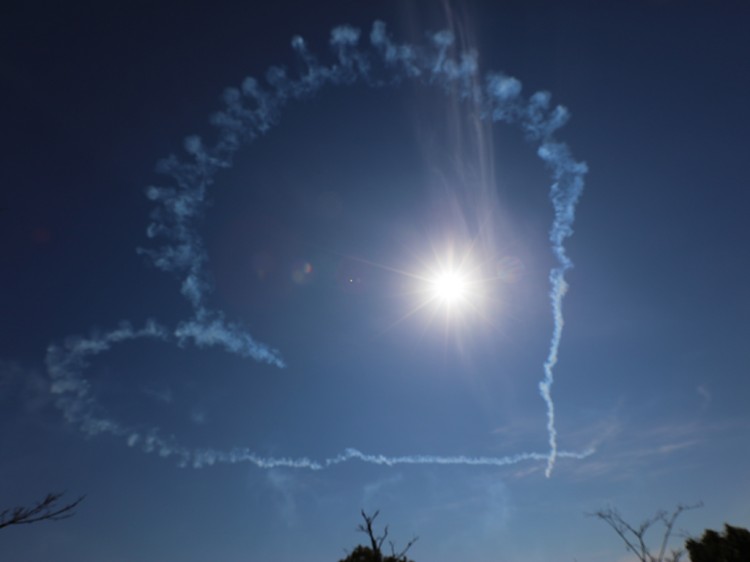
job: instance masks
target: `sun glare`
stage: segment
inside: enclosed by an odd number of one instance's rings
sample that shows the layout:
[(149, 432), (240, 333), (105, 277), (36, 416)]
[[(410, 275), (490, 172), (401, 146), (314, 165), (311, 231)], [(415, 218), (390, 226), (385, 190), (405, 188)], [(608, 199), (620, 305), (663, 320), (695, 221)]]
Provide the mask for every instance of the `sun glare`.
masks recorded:
[(409, 280), (404, 286), (404, 295), (412, 299), (412, 304), (408, 309), (393, 325), (397, 324), (418, 314), (431, 323), (435, 322), (444, 323), (446, 328), (457, 332), (486, 316), (490, 305), (497, 299), (491, 298), (492, 278), (486, 275), (484, 264), (478, 261), (472, 246), (467, 244), (468, 249), (462, 250), (455, 244), (450, 244), (441, 251), (432, 251), (432, 260), (417, 259), (421, 264), (421, 270), (413, 269), (391, 269)]
[(453, 304), (459, 302), (467, 297), (468, 282), (464, 276), (456, 272), (446, 272), (437, 276), (432, 283), (432, 294), (434, 298), (447, 304)]

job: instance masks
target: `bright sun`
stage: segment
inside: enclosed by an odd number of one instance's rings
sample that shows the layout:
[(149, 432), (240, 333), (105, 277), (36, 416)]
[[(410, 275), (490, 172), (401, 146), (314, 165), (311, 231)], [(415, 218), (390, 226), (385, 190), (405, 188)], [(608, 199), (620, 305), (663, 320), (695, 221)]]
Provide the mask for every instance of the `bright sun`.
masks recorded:
[(416, 298), (414, 305), (399, 322), (421, 311), (432, 321), (440, 319), (446, 322), (446, 327), (458, 328), (487, 313), (487, 307), (493, 299), (489, 299), (491, 278), (486, 276), (484, 267), (478, 262), (470, 247), (463, 251), (453, 243), (441, 252), (433, 250), (433, 260), (431, 264), (422, 259), (422, 271), (394, 270), (412, 280), (406, 287), (405, 293)]
[(466, 277), (456, 272), (445, 272), (438, 275), (431, 283), (431, 290), (433, 298), (450, 305), (463, 300), (467, 297), (468, 289), (468, 283)]

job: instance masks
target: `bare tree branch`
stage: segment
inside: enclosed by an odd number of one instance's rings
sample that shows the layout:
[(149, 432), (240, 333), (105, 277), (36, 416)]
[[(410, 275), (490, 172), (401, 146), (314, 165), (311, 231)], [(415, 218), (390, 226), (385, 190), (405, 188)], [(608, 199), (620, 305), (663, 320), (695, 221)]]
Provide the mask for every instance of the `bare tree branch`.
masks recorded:
[(391, 547), (393, 555), (397, 560), (401, 560), (405, 558), (408, 551), (417, 541), (419, 537), (415, 537), (410, 540), (407, 544), (404, 549), (402, 549), (397, 555), (394, 551), (393, 547), (393, 543), (391, 543)]
[[(669, 517), (666, 516), (666, 512), (662, 512), (661, 519), (665, 526), (665, 530), (661, 547), (659, 553), (659, 560), (662, 560), (671, 534), (676, 520), (683, 511), (696, 508), (702, 506), (702, 504), (696, 504), (691, 506), (679, 504), (677, 507)], [(673, 553), (673, 559), (677, 562), (677, 560), (674, 555), (674, 550)], [(679, 551), (681, 557), (682, 552)]]
[(361, 515), (365, 521), (365, 525), (361, 524), (358, 526), (358, 530), (368, 535), (371, 543), (372, 550), (377, 562), (381, 562), (382, 558), (381, 547), (383, 542), (387, 536), (388, 532), (387, 526), (386, 525), (384, 534), (380, 537), (376, 537), (373, 528), (373, 523), (379, 514), (379, 510), (375, 512), (372, 516), (368, 516), (363, 509)]
[(84, 500), (85, 496), (82, 496), (70, 503), (60, 506), (59, 501), (65, 493), (49, 493), (44, 499), (38, 502), (34, 507), (28, 508), (20, 506), (0, 512), (0, 529), (13, 525), (30, 524), (46, 520), (51, 521), (57, 521), (69, 518), (75, 515), (75, 508)]
[[(608, 524), (624, 542), (626, 549), (632, 551), (641, 562), (678, 562), (685, 553), (681, 550), (672, 550), (668, 557), (665, 553), (677, 518), (685, 511), (702, 507), (702, 503), (690, 505), (679, 504), (671, 514), (663, 510), (658, 511), (655, 515), (642, 522), (637, 528), (628, 523), (615, 508), (602, 509), (587, 515), (596, 517)], [(658, 523), (662, 523), (664, 529), (660, 546), (657, 557), (653, 555), (646, 544), (645, 534)]]
[(345, 560), (354, 559), (355, 555), (362, 549), (369, 552), (367, 560), (371, 558), (376, 562), (409, 562), (405, 555), (408, 551), (419, 538), (415, 537), (407, 543), (406, 547), (397, 553), (393, 541), (387, 541), (390, 547), (391, 555), (384, 556), (382, 549), (385, 542), (389, 534), (389, 527), (385, 526), (383, 533), (379, 536), (374, 529), (374, 522), (379, 514), (379, 510), (370, 516), (362, 509), (361, 514), (364, 522), (358, 525), (357, 530), (367, 535), (371, 546), (370, 548), (362, 547), (357, 547)]
[(384, 542), (388, 535), (388, 531), (389, 529), (387, 525), (386, 525), (384, 529), (384, 532), (382, 536), (378, 538), (378, 549), (379, 551), (382, 547), (383, 542)]

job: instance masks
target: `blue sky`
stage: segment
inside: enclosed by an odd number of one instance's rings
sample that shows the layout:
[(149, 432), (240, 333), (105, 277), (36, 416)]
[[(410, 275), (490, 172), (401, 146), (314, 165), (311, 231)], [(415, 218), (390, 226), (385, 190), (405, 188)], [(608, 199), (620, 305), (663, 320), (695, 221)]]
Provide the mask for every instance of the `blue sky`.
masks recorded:
[[(435, 2), (340, 2), (254, 7), (228, 3), (12, 7), (2, 25), (4, 164), (0, 170), (3, 264), (0, 270), (0, 497), (3, 507), (31, 503), (52, 489), (88, 497), (69, 521), (2, 530), (0, 549), (9, 559), (35, 561), (336, 561), (362, 538), (354, 532), (361, 509), (380, 510), (398, 544), (420, 536), (410, 553), (416, 561), (626, 560), (623, 546), (604, 524), (584, 514), (612, 504), (634, 522), (682, 502), (705, 502), (679, 522), (691, 534), (728, 523), (750, 527), (750, 467), (746, 327), (750, 311), (744, 211), (748, 201), (742, 151), (748, 122), (745, 25), (749, 13), (737, 3), (618, 2), (458, 3), (446, 11)], [(548, 233), (571, 225), (575, 233), (562, 241), (575, 266), (565, 272), (564, 325), (552, 389), (559, 456), (550, 453), (549, 407), (538, 393), (555, 328), (549, 274), (558, 265)], [(452, 304), (431, 297), (435, 273), (456, 264), (472, 274), (465, 296)], [(271, 104), (234, 128), (233, 87), (243, 108), (259, 103), (247, 76), (255, 77)], [(265, 74), (270, 67), (286, 67), (290, 81), (269, 86)], [(557, 173), (564, 205), (556, 216), (548, 195)], [(441, 56), (445, 28), (456, 38)]]

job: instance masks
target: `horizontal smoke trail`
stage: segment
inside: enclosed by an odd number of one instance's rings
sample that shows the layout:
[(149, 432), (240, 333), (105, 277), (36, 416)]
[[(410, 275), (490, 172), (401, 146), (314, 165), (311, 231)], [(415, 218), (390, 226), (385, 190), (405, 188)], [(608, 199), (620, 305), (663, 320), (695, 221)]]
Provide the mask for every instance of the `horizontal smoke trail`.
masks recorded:
[[(138, 447), (146, 453), (155, 453), (164, 458), (175, 457), (179, 466), (199, 468), (222, 463), (250, 463), (260, 468), (300, 468), (319, 470), (354, 460), (376, 465), (423, 464), (484, 466), (505, 466), (527, 461), (548, 459), (548, 453), (525, 453), (502, 457), (482, 457), (421, 455), (391, 456), (367, 454), (350, 447), (337, 456), (318, 461), (307, 458), (267, 457), (259, 455), (246, 448), (237, 448), (227, 451), (205, 448), (190, 448), (180, 444), (174, 436), (162, 436), (157, 428), (142, 430), (127, 427), (109, 418), (97, 402), (83, 373), (88, 368), (92, 357), (108, 351), (116, 344), (139, 339), (150, 339), (162, 341), (180, 341), (171, 337), (169, 331), (150, 320), (144, 327), (137, 330), (127, 323), (123, 323), (116, 329), (105, 334), (95, 334), (87, 338), (80, 337), (68, 338), (62, 346), (51, 345), (47, 352), (47, 368), (52, 378), (51, 393), (58, 395), (56, 406), (61, 409), (67, 422), (79, 426), (80, 430), (90, 436), (106, 434), (124, 438), (129, 447)], [(594, 453), (593, 449), (581, 453), (562, 451), (557, 455), (565, 458), (582, 459)]]
[[(581, 193), (586, 166), (574, 160), (565, 145), (554, 140), (552, 134), (568, 120), (567, 110), (560, 106), (550, 109), (550, 93), (538, 92), (524, 100), (520, 80), (497, 73), (486, 75), (483, 88), (477, 86), (478, 64), (475, 52), (460, 52), (450, 31), (435, 33), (426, 47), (393, 43), (383, 23), (376, 20), (369, 35), (370, 53), (359, 49), (361, 32), (347, 25), (334, 28), (329, 41), (335, 57), (331, 64), (322, 64), (308, 49), (302, 37), (293, 37), (291, 44), (305, 69), (292, 78), (283, 67), (269, 67), (264, 82), (248, 76), (238, 88), (229, 88), (223, 93), (224, 108), (210, 118), (217, 131), (217, 141), (208, 147), (199, 136), (188, 136), (183, 143), (188, 159), (171, 155), (157, 164), (157, 171), (171, 179), (171, 186), (150, 186), (145, 193), (155, 204), (147, 231), (149, 238), (163, 240), (161, 247), (137, 250), (150, 258), (157, 268), (177, 275), (181, 283), (180, 291), (192, 307), (194, 317), (179, 324), (172, 332), (151, 322), (139, 331), (126, 324), (104, 335), (68, 340), (63, 347), (49, 346), (47, 362), (58, 404), (68, 421), (78, 424), (86, 434), (108, 433), (126, 438), (129, 445), (167, 457), (175, 456), (181, 465), (201, 466), (218, 462), (250, 462), (262, 467), (284, 466), (319, 469), (355, 459), (374, 464), (475, 464), (500, 466), (528, 460), (547, 460), (546, 476), (550, 476), (557, 457), (584, 458), (593, 452), (574, 453), (558, 451), (551, 389), (563, 328), (562, 302), (567, 286), (563, 275), (572, 266), (562, 242), (572, 233), (575, 206)], [(359, 81), (374, 87), (398, 83), (407, 78), (435, 85), (483, 107), (483, 118), (519, 125), (529, 141), (538, 144), (537, 153), (550, 169), (554, 182), (549, 193), (556, 213), (550, 234), (553, 252), (560, 263), (550, 274), (554, 329), (539, 391), (546, 403), (550, 453), (526, 453), (505, 458), (416, 456), (390, 457), (363, 454), (354, 449), (322, 462), (300, 459), (262, 458), (242, 448), (227, 452), (185, 448), (171, 438), (160, 437), (157, 429), (135, 432), (102, 415), (83, 373), (87, 365), (87, 357), (107, 350), (115, 343), (138, 338), (175, 339), (178, 345), (219, 346), (229, 352), (282, 368), (285, 364), (278, 351), (254, 339), (241, 325), (227, 321), (221, 311), (210, 308), (206, 300), (211, 288), (206, 270), (207, 256), (197, 224), (206, 206), (206, 194), (220, 171), (232, 166), (233, 156), (242, 146), (267, 133), (277, 121), (286, 102), (314, 95), (326, 85), (346, 85)]]

